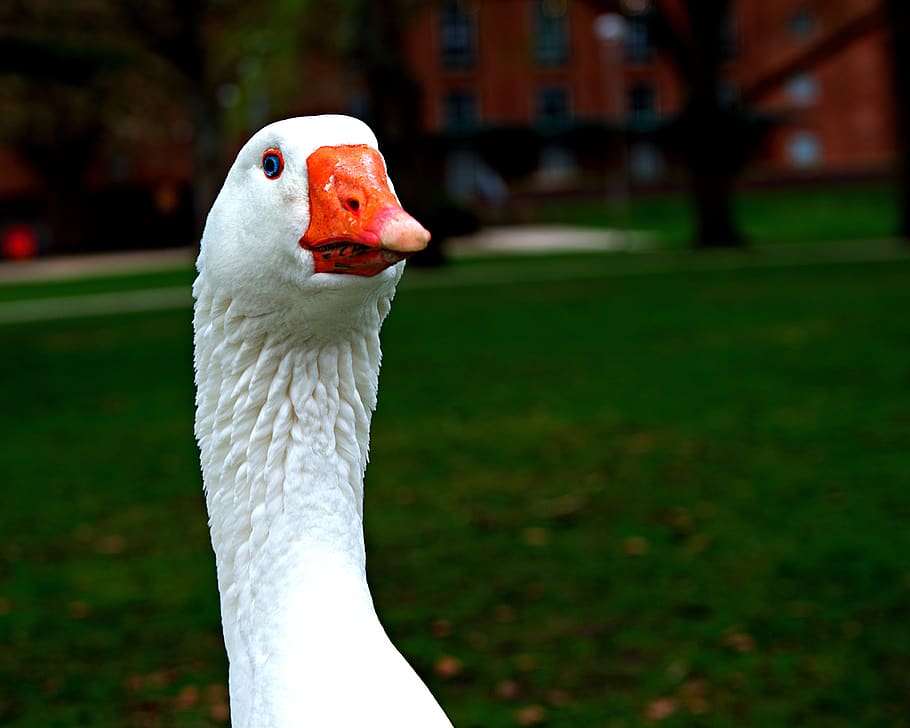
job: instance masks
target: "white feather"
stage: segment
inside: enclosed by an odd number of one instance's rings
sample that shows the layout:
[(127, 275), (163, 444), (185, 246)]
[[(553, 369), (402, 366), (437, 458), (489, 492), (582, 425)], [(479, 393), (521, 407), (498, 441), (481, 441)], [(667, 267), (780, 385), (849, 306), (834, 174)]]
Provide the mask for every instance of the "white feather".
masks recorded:
[[(297, 243), (309, 220), (306, 157), (319, 146), (377, 143), (368, 127), (349, 117), (328, 116), (284, 120), (260, 130), (241, 150), (208, 217), (197, 265), (194, 323), (197, 396), (196, 429), (217, 568), (225, 642), (229, 658), (232, 725), (239, 728), (390, 726), (431, 728), (451, 725), (420, 679), (388, 639), (377, 618), (367, 584), (362, 524), (363, 477), (367, 462), (370, 419), (375, 406), (380, 360), (379, 333), (404, 265), (399, 263), (370, 278), (313, 273), (312, 255)], [(278, 180), (266, 179), (259, 166), (264, 149), (281, 148), (286, 168)]]

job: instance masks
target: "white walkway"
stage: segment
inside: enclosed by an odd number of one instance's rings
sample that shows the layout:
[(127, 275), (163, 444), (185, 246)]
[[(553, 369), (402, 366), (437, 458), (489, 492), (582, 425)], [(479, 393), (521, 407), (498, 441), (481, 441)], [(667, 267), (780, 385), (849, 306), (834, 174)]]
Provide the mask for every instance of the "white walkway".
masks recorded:
[[(446, 254), (454, 258), (495, 254), (515, 256), (513, 260), (480, 265), (455, 265), (432, 269), (411, 268), (400, 284), (401, 292), (431, 288), (464, 288), (555, 281), (629, 277), (684, 271), (721, 271), (748, 268), (782, 268), (880, 261), (910, 260), (910, 247), (893, 240), (801, 245), (783, 245), (743, 251), (715, 251), (695, 254), (685, 251), (579, 258), (567, 253), (609, 250), (637, 252), (650, 249), (647, 242), (627, 234), (554, 227), (518, 228), (487, 229), (476, 236), (451, 240)], [(189, 308), (192, 302), (189, 286), (168, 287), (53, 297), (27, 297), (0, 303), (0, 325), (135, 312)], [(193, 249), (49, 259), (23, 263), (0, 263), (0, 285), (82, 278), (190, 268), (194, 254)], [(526, 256), (543, 252), (554, 258), (545, 265)]]

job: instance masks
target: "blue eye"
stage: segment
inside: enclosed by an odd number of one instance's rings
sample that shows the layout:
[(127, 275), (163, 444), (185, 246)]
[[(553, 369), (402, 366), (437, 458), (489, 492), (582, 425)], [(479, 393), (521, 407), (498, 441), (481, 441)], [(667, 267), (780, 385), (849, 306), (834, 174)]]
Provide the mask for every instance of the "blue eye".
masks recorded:
[(266, 177), (270, 179), (275, 179), (280, 176), (284, 168), (284, 163), (282, 155), (280, 151), (275, 149), (269, 149), (263, 154), (262, 161), (262, 168)]

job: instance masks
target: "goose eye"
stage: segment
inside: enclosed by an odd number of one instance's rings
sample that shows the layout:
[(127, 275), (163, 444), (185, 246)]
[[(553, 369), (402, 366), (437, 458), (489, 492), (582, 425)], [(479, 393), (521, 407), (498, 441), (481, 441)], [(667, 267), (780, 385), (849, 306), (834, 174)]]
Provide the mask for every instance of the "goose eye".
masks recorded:
[(262, 158), (262, 168), (266, 177), (270, 179), (277, 179), (281, 174), (284, 167), (284, 163), (282, 155), (280, 151), (274, 149), (270, 149), (265, 152)]

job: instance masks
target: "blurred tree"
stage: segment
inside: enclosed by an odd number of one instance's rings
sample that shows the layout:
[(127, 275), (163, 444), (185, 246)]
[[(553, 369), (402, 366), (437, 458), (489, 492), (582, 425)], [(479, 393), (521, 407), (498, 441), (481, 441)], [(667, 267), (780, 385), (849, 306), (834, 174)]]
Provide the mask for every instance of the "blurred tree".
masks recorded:
[(780, 88), (797, 75), (810, 72), (826, 61), (842, 52), (854, 42), (881, 28), (885, 21), (883, 9), (875, 0), (869, 6), (856, 8), (852, 3), (831, 4), (828, 0), (805, 0), (801, 7), (805, 12), (811, 12), (816, 23), (825, 28), (825, 32), (817, 34), (797, 52), (784, 58), (778, 66), (762, 70), (760, 76), (744, 81), (742, 95), (744, 103), (755, 103), (765, 95)]
[(234, 4), (202, 0), (161, 0), (157, 2), (140, 2), (136, 0), (126, 0), (118, 4), (125, 38), (138, 52), (137, 61), (155, 82), (171, 90), (176, 100), (183, 103), (191, 121), (193, 132), (193, 206), (196, 231), (201, 232), (205, 214), (217, 192), (223, 165), (221, 157), (223, 146), (222, 118), (217, 101), (217, 85), (225, 73), (213, 58), (212, 27), (224, 24), (223, 14)]
[(685, 98), (682, 110), (666, 129), (666, 141), (683, 162), (689, 176), (696, 221), (696, 245), (702, 247), (735, 247), (745, 242), (733, 214), (732, 198), (735, 180), (762, 138), (765, 127), (723, 91), (722, 65), (733, 51), (734, 37), (731, 31), (732, 0), (655, 0), (652, 12), (645, 15), (657, 44), (671, 60), (685, 90)]
[(603, 11), (622, 13), (644, 23), (658, 51), (667, 59), (679, 78), (684, 94), (683, 108), (659, 130), (660, 139), (681, 161), (688, 175), (696, 222), (695, 245), (699, 247), (738, 247), (745, 241), (735, 219), (732, 201), (736, 179), (770, 127), (770, 120), (748, 110), (734, 94), (729, 93), (723, 74), (723, 66), (735, 51), (735, 36), (732, 21), (734, 0), (592, 0)]
[[(317, 22), (331, 10), (318, 10), (307, 0), (277, 0), (259, 5), (217, 0), (52, 0), (44, 3), (9, 2), (0, 7), (0, 93), (11, 102), (0, 120), (0, 133), (36, 171), (43, 182), (48, 221), (57, 247), (76, 246), (87, 233), (84, 204), (80, 203), (90, 165), (99, 161), (109, 164), (128, 157), (137, 146), (181, 149), (183, 137), (189, 137), (192, 153), (194, 211), (196, 239), (225, 172), (226, 132), (244, 133), (276, 112), (286, 111), (306, 86), (296, 68), (301, 48), (321, 49), (331, 44), (334, 25)], [(293, 87), (294, 94), (269, 94)]]
[(764, 71), (761, 76), (744, 84), (742, 95), (743, 103), (756, 103), (766, 94), (779, 88), (797, 75), (809, 72), (841, 53), (853, 43), (885, 28), (890, 29), (896, 137), (898, 147), (899, 197), (899, 216), (897, 234), (910, 242), (910, 4), (902, 0), (887, 0), (881, 3), (876, 0), (864, 4), (844, 3), (831, 3), (826, 0), (806, 0), (803, 7), (815, 13), (826, 27), (826, 31), (804, 46), (800, 51), (787, 58), (778, 66)]
[(405, 55), (405, 43), (408, 21), (425, 3), (418, 0), (389, 0), (381, 4), (369, 0), (353, 0), (350, 7), (352, 30), (347, 56), (363, 77), (366, 95), (364, 112), (376, 132), (384, 142), (394, 145), (406, 144), (420, 135), (420, 89), (410, 69), (410, 65)]
[(899, 208), (900, 212), (898, 235), (910, 244), (910, 4), (905, 0), (886, 0), (887, 17), (892, 35), (892, 50), (896, 119), (896, 137), (900, 146)]
[(686, 96), (682, 110), (663, 130), (664, 141), (678, 154), (689, 174), (697, 224), (696, 244), (703, 247), (737, 246), (744, 242), (732, 212), (732, 196), (735, 180), (774, 122), (753, 111), (755, 103), (800, 73), (807, 72), (882, 26), (887, 5), (893, 37), (898, 138), (903, 154), (901, 235), (910, 238), (910, 57), (910, 4), (901, 0), (872, 1), (864, 5), (808, 0), (802, 6), (824, 18), (826, 30), (798, 52), (784, 59), (779, 66), (762, 69), (759, 76), (744, 81), (737, 99), (726, 93), (722, 72), (724, 63), (736, 49), (732, 22), (733, 0), (603, 0), (597, 3), (602, 9), (639, 16), (647, 25), (659, 50), (668, 58), (679, 77)]
[(0, 138), (12, 141), (14, 150), (37, 172), (44, 201), (43, 215), (59, 244), (65, 247), (74, 245), (86, 233), (87, 223), (84, 200), (84, 178), (104, 129), (104, 122), (98, 110), (105, 92), (103, 77), (121, 62), (114, 50), (83, 42), (69, 26), (74, 14), (67, 8), (52, 20), (43, 18), (30, 3), (3, 5), (0, 9), (0, 94), (5, 100), (0, 118)]
[(428, 7), (440, 4), (441, 0), (391, 0), (381, 3), (370, 0), (349, 0), (349, 32), (345, 54), (352, 68), (362, 80), (364, 95), (361, 115), (373, 128), (382, 143), (383, 152), (389, 166), (393, 170), (397, 193), (409, 210), (431, 230), (433, 238), (430, 246), (414, 260), (419, 264), (437, 264), (442, 262), (441, 242), (446, 237), (472, 227), (474, 218), (466, 219), (445, 203), (440, 185), (431, 183), (441, 177), (441, 171), (433, 167), (440, 154), (427, 152), (429, 142), (421, 127), (421, 89), (414, 76), (406, 52), (406, 39), (410, 22)]

